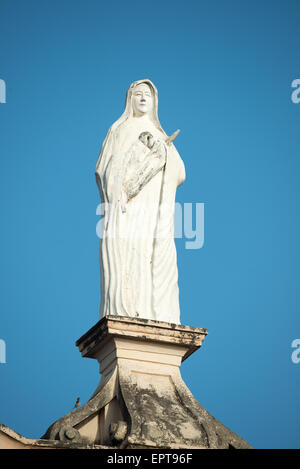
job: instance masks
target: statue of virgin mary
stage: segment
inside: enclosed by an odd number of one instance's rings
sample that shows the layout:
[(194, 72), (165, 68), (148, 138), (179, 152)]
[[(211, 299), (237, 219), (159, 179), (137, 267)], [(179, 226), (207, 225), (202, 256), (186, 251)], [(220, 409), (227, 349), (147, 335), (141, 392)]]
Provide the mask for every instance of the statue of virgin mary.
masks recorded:
[(103, 220), (103, 231), (100, 243), (101, 297), (100, 316), (115, 315), (140, 318), (179, 324), (180, 318), (177, 260), (174, 238), (174, 217), (176, 188), (185, 181), (185, 171), (184, 164), (175, 147), (161, 127), (158, 116), (158, 95), (156, 87), (149, 79), (133, 82), (127, 92), (125, 110), (121, 117), (110, 127), (102, 146), (96, 167), (96, 180), (105, 209)]

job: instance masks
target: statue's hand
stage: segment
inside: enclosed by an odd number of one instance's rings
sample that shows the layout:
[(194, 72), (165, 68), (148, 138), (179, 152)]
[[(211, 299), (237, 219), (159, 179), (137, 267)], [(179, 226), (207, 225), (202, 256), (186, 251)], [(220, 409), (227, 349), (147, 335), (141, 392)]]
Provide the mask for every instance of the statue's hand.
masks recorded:
[(151, 133), (147, 131), (140, 133), (139, 139), (142, 143), (150, 149), (152, 149), (153, 145), (154, 145), (154, 141), (153, 137)]
[(159, 139), (155, 140), (154, 139), (151, 133), (147, 131), (140, 133), (139, 140), (146, 146), (151, 150), (149, 154), (149, 157), (153, 157), (159, 159), (163, 165), (165, 164), (166, 160), (166, 147), (164, 143), (160, 140)]

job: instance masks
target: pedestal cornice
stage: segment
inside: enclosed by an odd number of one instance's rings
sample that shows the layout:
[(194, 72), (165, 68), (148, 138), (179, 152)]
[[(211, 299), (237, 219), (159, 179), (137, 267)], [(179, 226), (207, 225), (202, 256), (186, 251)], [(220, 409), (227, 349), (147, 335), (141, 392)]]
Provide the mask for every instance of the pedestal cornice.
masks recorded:
[(130, 340), (138, 339), (140, 343), (153, 342), (160, 344), (175, 344), (187, 348), (186, 352), (182, 358), (182, 362), (186, 359), (194, 352), (200, 348), (205, 337), (208, 333), (207, 329), (167, 323), (163, 322), (118, 316), (111, 315), (103, 318), (86, 333), (76, 341), (76, 345), (81, 353), (83, 357), (95, 358), (99, 351), (111, 337), (125, 337)]

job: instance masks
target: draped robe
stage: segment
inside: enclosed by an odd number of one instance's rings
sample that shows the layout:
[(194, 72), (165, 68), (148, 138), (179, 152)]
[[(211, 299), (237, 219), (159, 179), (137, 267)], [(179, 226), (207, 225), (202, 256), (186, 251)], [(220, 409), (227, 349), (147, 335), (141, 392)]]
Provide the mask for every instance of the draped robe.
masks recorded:
[(148, 149), (138, 138), (141, 132), (148, 131), (152, 134), (155, 140), (166, 141), (166, 136), (162, 129), (157, 127), (149, 120), (146, 128), (136, 119), (130, 119), (117, 127), (110, 129), (104, 142), (100, 156), (100, 163), (96, 169), (96, 177), (102, 201), (107, 205), (103, 220), (103, 233), (100, 244), (101, 292), (100, 316), (113, 315), (135, 317), (180, 324), (180, 314), (176, 249), (174, 239), (174, 220), (175, 196), (177, 187), (184, 182), (185, 176), (184, 165), (174, 145), (163, 144), (166, 160), (165, 164)]

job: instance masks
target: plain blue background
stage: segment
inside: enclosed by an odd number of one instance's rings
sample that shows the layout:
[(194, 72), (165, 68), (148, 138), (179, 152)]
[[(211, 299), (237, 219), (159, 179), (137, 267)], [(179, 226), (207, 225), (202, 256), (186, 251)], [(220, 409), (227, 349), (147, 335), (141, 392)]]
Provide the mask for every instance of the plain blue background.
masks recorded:
[(71, 410), (78, 396), (86, 403), (99, 381), (97, 362), (82, 358), (73, 343), (99, 319), (99, 290), (98, 239), (95, 232), (99, 197), (94, 177), (94, 169), (100, 147), (108, 127), (122, 114), (127, 86), (136, 79), (149, 78), (158, 86), (160, 122), (168, 134), (181, 129), (176, 145), (186, 165), (187, 178), (176, 199), (181, 202), (205, 202), (205, 244), (201, 250), (185, 250), (185, 240), (177, 240), (182, 324), (209, 328), (209, 334), (201, 349), (182, 365), (183, 378), (195, 396), (214, 416), (257, 448), (300, 448), (300, 366), (291, 362), (291, 342), (300, 336), (299, 301), (299, 246), (300, 106), (291, 102), (291, 82), (299, 77), (300, 2), (291, 0), (129, 1), (106, 2), (98, 0), (0, 0), (0, 76), (7, 84), (7, 104), (0, 104), (1, 159), (0, 182), (1, 212), (1, 311), (0, 336), (7, 344), (7, 364), (0, 364), (0, 421), (27, 437), (40, 437), (51, 423)]

